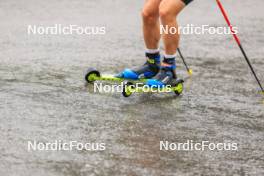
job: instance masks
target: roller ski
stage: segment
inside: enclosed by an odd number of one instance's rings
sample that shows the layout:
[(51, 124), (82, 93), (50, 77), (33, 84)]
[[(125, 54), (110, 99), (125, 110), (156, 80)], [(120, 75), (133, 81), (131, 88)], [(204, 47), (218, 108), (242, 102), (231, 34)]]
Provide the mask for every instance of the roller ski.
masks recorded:
[(126, 80), (128, 80), (134, 83), (137, 82), (146, 82), (147, 80), (148, 79), (140, 78), (136, 80), (137, 79), (127, 79), (120, 77), (115, 76), (117, 75), (111, 74), (101, 74), (97, 69), (93, 68), (89, 68), (86, 73), (85, 75), (85, 79), (87, 83), (91, 84), (95, 82), (96, 81), (107, 81), (112, 82), (121, 83)]
[(97, 70), (93, 68), (89, 68), (85, 76), (85, 80), (89, 83), (93, 83), (95, 81), (105, 81), (116, 82), (120, 83), (126, 80), (128, 80), (133, 83), (139, 82), (143, 82), (144, 83), (150, 78), (154, 77), (159, 72), (160, 68), (160, 56), (161, 55), (157, 54), (151, 57), (147, 54), (146, 53), (147, 60), (143, 66), (133, 69), (126, 69), (120, 73), (115, 75), (107, 74), (102, 74)]
[(139, 86), (138, 86), (131, 82), (127, 81), (126, 80), (123, 84), (123, 88), (122, 95), (125, 97), (129, 97), (134, 93), (166, 93), (173, 92), (178, 96), (182, 94), (183, 90), (183, 85), (184, 81), (181, 79), (177, 80), (175, 80), (173, 84), (164, 86), (150, 87), (150, 86), (146, 84)]
[(158, 92), (173, 92), (177, 95), (179, 96), (183, 91), (183, 82), (185, 82), (181, 79), (177, 79), (177, 76), (175, 71), (176, 67), (175, 63), (175, 59), (167, 59), (165, 58), (162, 64), (159, 72), (156, 76), (151, 79), (149, 79), (142, 85), (141, 86), (133, 84), (132, 82), (126, 81), (123, 86), (123, 91), (122, 93), (124, 97), (128, 97), (135, 93)]

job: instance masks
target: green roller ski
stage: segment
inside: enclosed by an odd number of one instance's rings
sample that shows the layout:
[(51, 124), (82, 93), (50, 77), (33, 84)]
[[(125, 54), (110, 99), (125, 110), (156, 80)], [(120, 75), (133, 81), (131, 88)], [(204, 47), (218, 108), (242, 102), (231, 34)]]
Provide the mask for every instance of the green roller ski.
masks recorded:
[[(108, 74), (102, 74), (97, 70), (94, 68), (89, 68), (86, 73), (85, 78), (86, 82), (89, 83), (94, 83), (96, 81), (107, 81), (120, 83), (126, 80), (127, 80), (129, 79), (119, 78), (114, 75)], [(146, 79), (130, 80), (130, 79), (128, 80), (133, 83), (140, 82), (144, 83), (148, 80)]]
[(184, 81), (182, 79), (178, 79), (180, 80), (174, 81), (176, 82), (172, 85), (167, 86), (158, 88), (151, 88), (145, 85), (139, 86), (138, 86), (131, 82), (127, 81), (126, 80), (123, 84), (123, 89), (122, 94), (124, 97), (128, 97), (132, 95), (134, 93), (151, 93), (149, 92), (156, 93), (164, 93), (173, 92), (178, 96), (182, 94), (183, 90), (183, 85)]

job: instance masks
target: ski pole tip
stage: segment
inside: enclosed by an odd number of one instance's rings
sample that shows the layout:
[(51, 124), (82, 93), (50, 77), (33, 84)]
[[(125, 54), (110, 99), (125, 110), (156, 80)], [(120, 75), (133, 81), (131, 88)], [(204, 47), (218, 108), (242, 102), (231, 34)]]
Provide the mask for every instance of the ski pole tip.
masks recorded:
[(193, 73), (192, 69), (189, 69), (188, 71), (189, 75), (192, 75)]
[(259, 93), (263, 95), (264, 95), (264, 91), (263, 90), (259, 90)]

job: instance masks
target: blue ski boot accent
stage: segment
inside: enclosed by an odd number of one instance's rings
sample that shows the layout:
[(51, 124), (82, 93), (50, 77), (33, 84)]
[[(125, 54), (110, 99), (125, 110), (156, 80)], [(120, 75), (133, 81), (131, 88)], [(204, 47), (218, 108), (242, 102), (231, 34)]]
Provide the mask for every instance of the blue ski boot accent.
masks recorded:
[(131, 79), (136, 80), (142, 78), (146, 78), (146, 79), (154, 77), (159, 71), (160, 69), (160, 56), (158, 53), (154, 54), (150, 54), (146, 53), (147, 60), (145, 64), (143, 66), (133, 69), (126, 69), (122, 72), (115, 76), (119, 78)]
[(157, 88), (158, 87), (163, 87), (167, 85), (172, 85), (175, 80), (177, 79), (176, 72), (175, 73), (176, 68), (175, 59), (164, 59), (164, 61), (161, 65), (161, 67), (160, 71), (153, 79), (149, 79), (145, 84), (151, 87)]

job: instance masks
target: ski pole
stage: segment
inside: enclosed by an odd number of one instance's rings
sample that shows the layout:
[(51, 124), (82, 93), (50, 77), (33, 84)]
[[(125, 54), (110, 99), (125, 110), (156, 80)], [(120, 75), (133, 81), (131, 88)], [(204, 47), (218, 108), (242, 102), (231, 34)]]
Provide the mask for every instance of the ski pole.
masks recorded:
[(180, 48), (177, 48), (177, 50), (185, 66), (187, 71), (189, 74), (190, 75), (192, 75), (192, 69), (190, 69), (185, 61), (185, 60), (181, 52)]
[(227, 23), (232, 33), (234, 38), (240, 49), (244, 57), (252, 72), (256, 80), (260, 87), (262, 93), (264, 93), (264, 90), (260, 82), (260, 81), (257, 76), (255, 71), (254, 70), (252, 65), (246, 54), (246, 53), (237, 35), (233, 30), (233, 28), (229, 19), (226, 12), (225, 11), (223, 6), (220, 1), (221, 0), (216, 0), (217, 3), (225, 19), (225, 20)]

